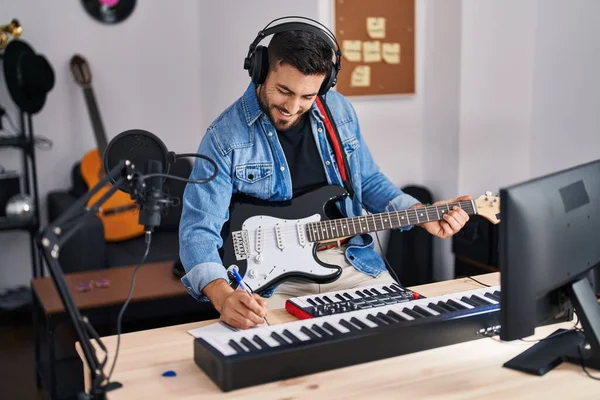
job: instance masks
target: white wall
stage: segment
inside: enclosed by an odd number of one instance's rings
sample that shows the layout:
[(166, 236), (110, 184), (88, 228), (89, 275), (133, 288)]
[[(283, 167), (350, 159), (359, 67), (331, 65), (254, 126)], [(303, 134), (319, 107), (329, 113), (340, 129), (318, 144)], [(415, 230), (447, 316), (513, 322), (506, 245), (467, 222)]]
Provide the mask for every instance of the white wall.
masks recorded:
[(585, 162), (600, 158), (600, 40), (600, 2), (593, 0), (582, 0), (567, 2), (556, 0), (545, 0), (539, 4), (536, 38), (535, 63), (532, 79), (531, 135), (528, 162), (531, 176), (538, 176)]
[[(95, 147), (94, 137), (81, 90), (72, 79), (68, 65), (72, 54), (80, 53), (87, 58), (92, 68), (94, 88), (108, 138), (130, 128), (147, 129), (162, 138), (168, 147), (176, 151), (195, 149), (204, 129), (201, 117), (199, 70), (199, 2), (192, 0), (179, 0), (176, 8), (169, 2), (139, 2), (131, 17), (121, 24), (109, 26), (98, 23), (87, 15), (79, 2), (44, 2), (32, 0), (0, 1), (1, 24), (8, 23), (12, 17), (19, 19), (23, 27), (23, 38), (38, 52), (46, 56), (54, 69), (56, 82), (42, 111), (33, 117), (34, 131), (51, 139), (55, 143), (51, 151), (37, 151), (39, 184), (41, 195), (42, 215), (45, 221), (46, 211), (45, 204), (47, 191), (70, 186), (70, 167), (90, 149)], [(0, 290), (28, 282), (31, 276), (31, 269), (27, 234), (20, 232), (0, 232)], [(19, 153), (12, 149), (0, 149), (0, 164), (11, 169), (21, 170)], [(0, 102), (17, 122), (18, 116), (2, 77), (0, 81)]]

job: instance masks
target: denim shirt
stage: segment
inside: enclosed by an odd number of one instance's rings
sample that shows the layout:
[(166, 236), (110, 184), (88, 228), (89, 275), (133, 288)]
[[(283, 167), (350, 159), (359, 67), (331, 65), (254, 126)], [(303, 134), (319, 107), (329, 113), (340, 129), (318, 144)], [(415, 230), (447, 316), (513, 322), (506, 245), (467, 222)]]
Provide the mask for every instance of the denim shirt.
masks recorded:
[[(275, 129), (268, 116), (262, 111), (256, 93), (256, 86), (251, 82), (245, 93), (210, 125), (198, 148), (198, 153), (211, 157), (220, 168), (215, 179), (207, 184), (187, 184), (182, 201), (182, 212), (179, 229), (180, 257), (186, 273), (181, 279), (187, 290), (198, 301), (208, 301), (202, 292), (206, 285), (217, 279), (229, 280), (218, 251), (222, 244), (221, 229), (229, 217), (229, 206), (232, 195), (239, 192), (261, 199), (272, 201), (284, 201), (292, 198), (292, 183), (286, 160)], [(347, 197), (340, 210), (345, 215), (350, 217), (363, 215), (363, 208), (372, 213), (406, 209), (420, 201), (403, 192), (381, 173), (361, 135), (356, 113), (349, 101), (336, 91), (330, 91), (326, 96), (326, 101), (338, 129), (343, 148), (347, 156), (355, 193), (353, 198)], [(360, 272), (375, 277), (387, 270), (384, 262), (374, 249), (372, 236), (367, 233), (352, 237), (346, 249), (347, 260)], [(343, 186), (333, 149), (328, 141), (322, 115), (314, 103), (309, 111), (312, 130), (329, 184)], [(190, 179), (205, 179), (213, 173), (209, 162), (197, 159), (190, 175)], [(264, 297), (270, 297), (276, 288), (272, 288), (262, 293)]]

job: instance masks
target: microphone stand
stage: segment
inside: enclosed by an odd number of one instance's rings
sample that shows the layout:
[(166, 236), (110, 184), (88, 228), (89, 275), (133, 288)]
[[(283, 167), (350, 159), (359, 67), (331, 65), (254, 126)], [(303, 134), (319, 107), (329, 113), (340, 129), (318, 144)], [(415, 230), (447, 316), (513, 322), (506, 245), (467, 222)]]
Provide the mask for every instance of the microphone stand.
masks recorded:
[[(104, 367), (106, 363), (106, 355), (102, 362), (99, 361), (91, 341), (91, 337), (96, 340), (101, 349), (106, 352), (106, 348), (102, 343), (99, 336), (87, 319), (80, 314), (66, 283), (58, 258), (61, 247), (83, 224), (89, 215), (94, 215), (105, 201), (109, 198), (124, 184), (132, 186), (132, 198), (140, 192), (135, 187), (136, 181), (134, 177), (134, 166), (129, 160), (122, 160), (95, 186), (71, 206), (53, 222), (40, 232), (39, 245), (49, 268), (50, 273), (58, 292), (74, 326), (76, 334), (82, 348), (86, 362), (91, 372), (91, 385), (89, 393), (80, 393), (79, 399), (94, 400), (106, 398), (106, 392), (123, 387), (120, 382), (109, 382), (104, 372)], [(90, 207), (86, 206), (89, 199), (102, 188), (106, 186), (112, 179), (114, 183), (110, 189)]]

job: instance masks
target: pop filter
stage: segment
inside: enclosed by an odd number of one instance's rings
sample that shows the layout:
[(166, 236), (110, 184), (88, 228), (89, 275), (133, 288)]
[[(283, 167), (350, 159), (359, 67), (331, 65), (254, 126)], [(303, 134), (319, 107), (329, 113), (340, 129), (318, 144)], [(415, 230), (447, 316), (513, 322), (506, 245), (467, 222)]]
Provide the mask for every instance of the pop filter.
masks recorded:
[[(130, 160), (134, 165), (136, 170), (144, 174), (150, 171), (146, 171), (149, 159), (160, 162), (162, 166), (162, 171), (152, 171), (168, 174), (169, 167), (170, 163), (174, 162), (174, 154), (171, 155), (162, 141), (155, 135), (147, 131), (139, 129), (131, 129), (121, 133), (111, 140), (107, 146), (103, 156), (103, 167), (106, 174), (122, 160)], [(119, 187), (122, 192), (130, 193), (130, 188), (124, 184)], [(116, 180), (112, 179), (110, 183), (114, 184)]]

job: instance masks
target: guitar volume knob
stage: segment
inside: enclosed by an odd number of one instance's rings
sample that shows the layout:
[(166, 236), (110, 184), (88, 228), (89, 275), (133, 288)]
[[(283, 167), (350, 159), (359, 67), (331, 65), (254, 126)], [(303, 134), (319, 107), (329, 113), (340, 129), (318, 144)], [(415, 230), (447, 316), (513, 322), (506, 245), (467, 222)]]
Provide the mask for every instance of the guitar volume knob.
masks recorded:
[(253, 279), (256, 277), (257, 273), (255, 269), (250, 269), (248, 272), (249, 277)]
[(256, 254), (254, 257), (254, 262), (258, 264), (262, 262), (262, 254)]

